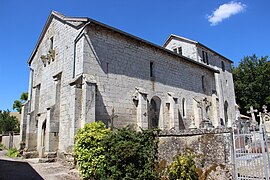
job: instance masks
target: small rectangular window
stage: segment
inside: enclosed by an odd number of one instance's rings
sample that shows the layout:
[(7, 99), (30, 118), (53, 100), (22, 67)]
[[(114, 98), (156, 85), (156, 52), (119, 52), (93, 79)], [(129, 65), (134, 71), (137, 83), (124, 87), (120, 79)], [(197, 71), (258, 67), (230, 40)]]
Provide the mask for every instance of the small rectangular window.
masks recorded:
[(202, 76), (202, 87), (203, 91), (206, 91), (205, 86), (205, 78), (206, 77)]
[(202, 52), (202, 59), (204, 63), (209, 64), (208, 56), (207, 52), (203, 51)]
[(225, 71), (225, 65), (223, 61), (221, 61), (222, 69), (222, 71)]
[(173, 50), (176, 54), (177, 52), (177, 48), (173, 48)]
[(177, 53), (181, 55), (182, 55), (182, 47), (178, 47), (177, 49)]
[(150, 62), (150, 76), (151, 78), (154, 77), (154, 62)]
[(206, 52), (202, 51), (202, 59), (205, 64), (205, 53)]
[(53, 45), (54, 42), (53, 41), (53, 37), (51, 37), (50, 40), (50, 48), (52, 51), (53, 48), (54, 43)]

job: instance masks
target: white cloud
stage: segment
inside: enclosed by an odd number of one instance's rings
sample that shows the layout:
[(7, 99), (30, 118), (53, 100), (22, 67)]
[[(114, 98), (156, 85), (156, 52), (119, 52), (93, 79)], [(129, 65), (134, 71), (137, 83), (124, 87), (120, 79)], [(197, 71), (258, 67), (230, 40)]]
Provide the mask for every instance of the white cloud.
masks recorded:
[(236, 2), (232, 1), (231, 2), (220, 5), (210, 16), (207, 16), (208, 20), (211, 24), (211, 26), (214, 26), (223, 21), (223, 20), (228, 18), (232, 16), (233, 15), (237, 14), (244, 11), (246, 7), (246, 5), (240, 2)]

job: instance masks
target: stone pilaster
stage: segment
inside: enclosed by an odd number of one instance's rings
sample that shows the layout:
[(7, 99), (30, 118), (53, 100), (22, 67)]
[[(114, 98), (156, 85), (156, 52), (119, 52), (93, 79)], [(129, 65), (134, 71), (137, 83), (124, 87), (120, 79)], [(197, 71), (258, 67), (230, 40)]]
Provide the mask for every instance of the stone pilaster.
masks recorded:
[(168, 92), (168, 97), (170, 105), (169, 113), (170, 115), (169, 119), (170, 123), (169, 122), (170, 126), (169, 128), (171, 129), (172, 128), (179, 129), (179, 125), (178, 108), (178, 104), (176, 103), (178, 100), (177, 96), (174, 93)]
[(93, 77), (94, 76), (88, 75), (83, 75), (82, 86), (82, 114), (81, 127), (82, 127), (86, 124), (91, 122), (95, 122), (95, 117), (96, 99), (96, 82)]
[(148, 109), (147, 94), (144, 90), (137, 88), (136, 89), (136, 97), (133, 98), (138, 102), (137, 107), (137, 129), (140, 130), (140, 128), (144, 129), (148, 129)]
[(217, 127), (221, 125), (220, 122), (219, 109), (219, 105), (218, 98), (216, 94), (212, 94), (212, 106), (211, 110), (212, 108), (212, 112), (213, 126), (216, 127)]

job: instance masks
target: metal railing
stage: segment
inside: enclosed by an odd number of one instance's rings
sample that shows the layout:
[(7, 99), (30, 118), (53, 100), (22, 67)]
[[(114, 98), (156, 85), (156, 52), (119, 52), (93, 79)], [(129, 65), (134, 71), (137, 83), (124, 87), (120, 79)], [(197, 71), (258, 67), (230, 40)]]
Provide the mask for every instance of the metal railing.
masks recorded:
[(269, 179), (270, 170), (269, 161), (268, 147), (267, 138), (267, 133), (266, 135), (264, 124), (257, 126), (246, 126), (242, 124), (238, 124), (238, 126), (233, 129), (233, 142), (234, 150), (235, 178), (240, 180)]

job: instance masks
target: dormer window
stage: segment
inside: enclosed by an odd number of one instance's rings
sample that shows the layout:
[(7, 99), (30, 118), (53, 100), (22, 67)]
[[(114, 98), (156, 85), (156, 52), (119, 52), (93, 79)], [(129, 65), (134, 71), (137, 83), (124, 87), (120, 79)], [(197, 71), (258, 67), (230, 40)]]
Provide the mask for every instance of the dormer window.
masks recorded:
[(182, 55), (182, 47), (178, 47), (177, 49), (177, 53), (181, 55)]
[(182, 47), (177, 47), (172, 49), (174, 50), (173, 51), (178, 54), (182, 55)]
[(202, 52), (202, 59), (204, 63), (209, 64), (208, 56), (207, 52), (203, 51)]

